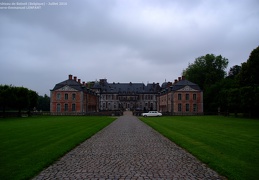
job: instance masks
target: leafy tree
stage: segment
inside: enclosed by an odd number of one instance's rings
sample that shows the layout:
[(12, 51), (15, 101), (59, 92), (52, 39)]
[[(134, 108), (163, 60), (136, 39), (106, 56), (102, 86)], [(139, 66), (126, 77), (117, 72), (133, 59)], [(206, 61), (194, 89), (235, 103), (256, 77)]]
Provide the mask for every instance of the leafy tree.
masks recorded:
[(28, 111), (28, 115), (30, 115), (32, 109), (36, 108), (36, 107), (38, 103), (38, 95), (35, 91), (29, 90), (28, 92), (29, 102)]
[(242, 63), (241, 70), (237, 77), (239, 83), (240, 89), (240, 94), (241, 104), (243, 112), (247, 114), (252, 117), (258, 117), (259, 115), (258, 108), (259, 110), (259, 45), (258, 47), (254, 49), (251, 53), (247, 62)]
[(195, 59), (194, 63), (188, 65), (188, 67), (184, 70), (182, 74), (189, 80), (199, 85), (200, 87), (204, 92), (204, 107), (205, 111), (212, 111), (216, 112), (220, 103), (219, 100), (219, 96), (218, 92), (219, 92), (221, 88), (220, 84), (215, 84), (217, 83), (224, 79), (224, 78), (226, 74), (225, 70), (227, 67), (228, 63), (228, 59), (225, 58), (220, 55), (218, 56), (213, 55), (215, 54), (207, 54), (204, 56), (202, 56)]
[(241, 70), (239, 76), (239, 82), (241, 86), (252, 86), (259, 85), (259, 45), (258, 47), (254, 49), (251, 53), (247, 62), (243, 63), (242, 64)]
[(239, 74), (241, 70), (241, 66), (237, 65), (236, 65), (232, 67), (231, 67), (228, 73), (228, 78), (232, 78), (232, 79), (236, 78)]
[(6, 85), (0, 85), (0, 106), (2, 110), (3, 114), (4, 117), (5, 115), (6, 108), (11, 104), (8, 102), (11, 102), (10, 95), (9, 96), (10, 88), (10, 87)]
[(17, 87), (5, 85), (0, 85), (0, 105), (2, 109), (3, 113), (3, 116), (5, 116), (5, 111), (7, 107), (14, 110), (14, 109), (18, 110), (19, 114), (19, 116), (21, 115), (21, 111), (26, 109), (29, 113), (31, 109), (37, 105), (38, 94), (36, 92), (23, 87)]
[(46, 111), (50, 111), (50, 96), (49, 98), (46, 94), (43, 96), (39, 96), (38, 100), (38, 104), (37, 109), (39, 110)]
[(27, 108), (29, 105), (29, 96), (28, 89), (23, 87), (18, 87), (14, 88), (13, 96), (14, 94), (15, 100), (13, 102), (13, 107), (14, 107), (19, 110), (19, 115), (21, 115), (21, 110)]

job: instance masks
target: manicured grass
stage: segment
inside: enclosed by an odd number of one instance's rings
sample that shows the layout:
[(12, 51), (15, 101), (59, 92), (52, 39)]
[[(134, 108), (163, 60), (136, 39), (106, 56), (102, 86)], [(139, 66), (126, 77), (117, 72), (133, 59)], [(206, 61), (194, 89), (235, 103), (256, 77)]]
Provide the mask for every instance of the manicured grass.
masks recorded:
[(67, 152), (115, 120), (113, 117), (69, 116), (43, 116), (39, 117), (19, 118), (4, 119), (0, 119), (0, 180), (9, 179), (27, 179), (33, 177), (43, 169), (55, 161)]
[(230, 179), (259, 179), (259, 120), (217, 116), (171, 116), (173, 117), (139, 118), (143, 121), (174, 142), (188, 151), (215, 170)]

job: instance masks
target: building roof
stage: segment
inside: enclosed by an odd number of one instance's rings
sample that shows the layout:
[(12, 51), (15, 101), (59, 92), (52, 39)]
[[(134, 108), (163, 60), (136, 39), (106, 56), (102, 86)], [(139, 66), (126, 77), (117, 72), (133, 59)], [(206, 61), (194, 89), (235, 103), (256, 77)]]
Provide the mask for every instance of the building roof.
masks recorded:
[(81, 83), (77, 82), (78, 81), (67, 79), (69, 80), (66, 80), (55, 85), (56, 86), (52, 89), (54, 90), (52, 91), (57, 90), (65, 86), (68, 86), (79, 91), (83, 91), (84, 88), (82, 87)]
[(192, 87), (191, 88), (199, 91), (201, 90), (199, 86), (196, 84), (189, 81), (185, 79), (180, 81), (179, 81), (171, 86), (170, 88), (172, 91), (176, 91), (185, 87), (186, 86)]
[(123, 93), (121, 94), (128, 93), (157, 93), (160, 89), (160, 88), (159, 84), (154, 83), (145, 85), (144, 83), (131, 83), (133, 82), (127, 83), (108, 83), (106, 79), (102, 79), (104, 80), (100, 80), (100, 82), (96, 82), (92, 88), (95, 89), (101, 89), (99, 90), (103, 93)]
[(95, 92), (88, 88), (84, 85), (77, 81), (73, 79), (70, 79), (66, 80), (55, 85), (55, 87), (50, 91), (54, 91), (59, 89), (65, 86), (69, 86), (69, 87), (74, 89), (78, 91), (83, 91), (91, 94), (95, 94)]

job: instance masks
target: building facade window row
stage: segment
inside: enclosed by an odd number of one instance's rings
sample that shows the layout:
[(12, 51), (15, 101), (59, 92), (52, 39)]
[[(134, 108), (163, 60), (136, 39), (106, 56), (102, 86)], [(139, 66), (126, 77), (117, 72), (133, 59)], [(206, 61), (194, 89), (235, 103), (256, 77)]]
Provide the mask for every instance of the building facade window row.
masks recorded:
[[(185, 105), (185, 109), (182, 108), (184, 104), (180, 103), (178, 103), (178, 112), (184, 112), (182, 111), (186, 112), (190, 112), (191, 111), (190, 107), (191, 109), (190, 105), (191, 106), (189, 103), (186, 103)], [(192, 112), (198, 112), (197, 105), (198, 104), (192, 104), (192, 110)]]
[[(56, 99), (58, 100), (62, 100), (62, 98), (61, 93), (57, 93), (57, 95)], [(70, 94), (66, 93), (64, 95), (64, 100), (69, 100), (69, 95)], [(74, 92), (71, 97), (72, 100), (76, 100), (76, 95)]]
[[(74, 112), (76, 111), (76, 104), (72, 103), (74, 104), (71, 104), (71, 109), (69, 108), (69, 104), (65, 103), (67, 104), (64, 104), (64, 111), (67, 112), (71, 111)], [(62, 108), (60, 103), (57, 103), (56, 108), (56, 112), (62, 112), (62, 109), (60, 108)]]
[(185, 93), (185, 99), (182, 98), (183, 95), (184, 97), (184, 93), (178, 93), (178, 100), (197, 100), (197, 95), (196, 94), (192, 94), (192, 99), (190, 99), (190, 94), (189, 93)]
[(69, 79), (59, 83), (51, 90), (51, 112), (80, 112), (111, 111), (123, 110), (127, 109), (141, 111), (147, 111), (156, 110), (173, 115), (175, 113), (203, 113), (203, 93), (197, 85), (183, 78), (173, 83), (168, 83), (164, 84), (160, 87), (158, 83), (145, 84), (141, 83), (108, 83), (106, 79), (100, 79), (100, 81), (93, 82), (93, 86), (90, 87), (80, 81), (76, 77), (72, 78), (72, 75), (69, 75)]

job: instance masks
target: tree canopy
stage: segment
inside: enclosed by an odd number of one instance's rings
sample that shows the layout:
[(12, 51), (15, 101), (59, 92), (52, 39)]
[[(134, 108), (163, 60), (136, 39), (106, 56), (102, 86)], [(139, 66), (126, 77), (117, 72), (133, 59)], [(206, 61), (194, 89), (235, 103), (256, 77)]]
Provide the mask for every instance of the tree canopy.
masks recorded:
[(38, 96), (38, 94), (34, 91), (28, 89), (24, 87), (19, 87), (4, 85), (0, 85), (0, 108), (2, 109), (3, 115), (4, 115), (7, 108), (13, 110), (18, 110), (20, 116), (22, 110), (27, 110), (29, 114), (30, 112), (33, 108), (37, 106)]
[(215, 54), (207, 54), (204, 56), (202, 56), (195, 59), (194, 63), (190, 63), (186, 69), (184, 70), (182, 74), (189, 80), (196, 83), (197, 84), (203, 89), (204, 89), (212, 85), (221, 80), (225, 77), (226, 73), (225, 70), (227, 67), (228, 63), (228, 59), (225, 58), (220, 55), (218, 56), (213, 55)]
[(194, 63), (189, 64), (187, 68), (183, 71), (183, 75), (189, 80), (197, 84), (201, 87), (204, 92), (204, 107), (205, 113), (211, 112), (215, 113), (219, 111), (226, 113), (232, 112), (236, 114), (239, 112), (251, 117), (259, 117), (259, 70), (259, 46), (251, 52), (251, 53), (247, 61), (239, 65), (235, 65), (231, 67), (228, 73), (228, 77), (225, 70), (228, 64), (228, 60), (220, 55), (216, 56), (212, 54), (208, 54), (204, 56), (199, 57), (195, 59)]
[(247, 62), (242, 63), (241, 70), (238, 78), (240, 86), (252, 86), (259, 85), (259, 45), (258, 47), (254, 49), (251, 53)]

